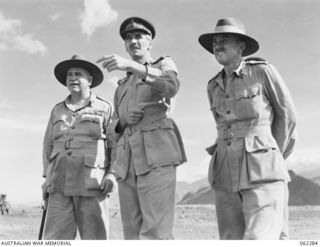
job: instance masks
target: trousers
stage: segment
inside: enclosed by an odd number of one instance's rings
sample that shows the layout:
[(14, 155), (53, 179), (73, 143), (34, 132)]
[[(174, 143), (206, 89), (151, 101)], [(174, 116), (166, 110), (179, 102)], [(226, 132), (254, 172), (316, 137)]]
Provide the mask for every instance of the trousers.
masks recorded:
[(241, 190), (238, 192), (228, 192), (215, 190), (215, 197), (216, 211), (218, 222), (219, 233), (220, 239), (239, 239), (274, 240), (279, 240), (283, 224), (284, 217), (285, 187), (285, 183), (282, 181), (276, 181), (278, 182), (266, 183), (252, 189)]
[(146, 174), (137, 176), (135, 174), (134, 167), (131, 162), (126, 179), (118, 179), (118, 187), (120, 206), (121, 216), (123, 228), (124, 239), (128, 240), (141, 239), (151, 240), (154, 239), (174, 239), (172, 232), (174, 217), (175, 196), (176, 176), (176, 167), (171, 165), (156, 167)]
[(104, 197), (99, 198), (97, 197), (67, 196), (60, 192), (54, 192), (49, 194), (49, 198), (46, 218), (44, 230), (44, 239), (49, 240), (71, 240), (76, 238), (78, 229), (81, 239), (92, 240), (98, 239), (101, 240), (108, 239), (109, 224), (108, 213), (108, 200)]

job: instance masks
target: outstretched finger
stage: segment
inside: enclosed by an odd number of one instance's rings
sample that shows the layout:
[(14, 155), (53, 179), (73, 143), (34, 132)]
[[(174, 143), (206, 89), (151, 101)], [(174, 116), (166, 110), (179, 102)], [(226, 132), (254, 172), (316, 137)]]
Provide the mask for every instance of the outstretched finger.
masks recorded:
[(112, 56), (110, 55), (104, 55), (106, 56), (101, 57), (96, 60), (96, 63), (99, 63), (103, 61), (107, 60)]

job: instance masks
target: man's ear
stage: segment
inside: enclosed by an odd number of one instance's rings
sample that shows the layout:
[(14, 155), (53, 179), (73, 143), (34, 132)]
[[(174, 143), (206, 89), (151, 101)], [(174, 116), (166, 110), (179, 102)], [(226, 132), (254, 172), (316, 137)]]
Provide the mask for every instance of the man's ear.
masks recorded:
[(93, 85), (92, 84), (93, 78), (90, 74), (89, 79), (89, 86)]
[(246, 48), (246, 43), (243, 41), (242, 40), (240, 45), (241, 53), (242, 55), (245, 50)]
[(152, 46), (152, 41), (153, 41), (150, 35), (146, 36), (148, 37), (149, 43), (148, 50), (151, 50)]

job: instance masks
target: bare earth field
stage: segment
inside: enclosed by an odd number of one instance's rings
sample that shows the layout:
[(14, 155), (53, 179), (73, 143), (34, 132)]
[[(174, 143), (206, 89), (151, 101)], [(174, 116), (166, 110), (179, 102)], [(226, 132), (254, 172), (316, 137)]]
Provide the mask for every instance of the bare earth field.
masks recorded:
[[(218, 240), (218, 231), (214, 206), (200, 205), (177, 205), (176, 209), (174, 231), (175, 238), (181, 240)], [(0, 215), (0, 240), (36, 240), (38, 236), (38, 232), (41, 219), (41, 209), (38, 207), (26, 207), (16, 208), (12, 207), (10, 215)], [(290, 207), (290, 239), (297, 240), (309, 240), (320, 239), (320, 206), (305, 206), (303, 207)], [(119, 208), (115, 206), (110, 208), (110, 239), (116, 240), (118, 239), (122, 239), (122, 229)]]

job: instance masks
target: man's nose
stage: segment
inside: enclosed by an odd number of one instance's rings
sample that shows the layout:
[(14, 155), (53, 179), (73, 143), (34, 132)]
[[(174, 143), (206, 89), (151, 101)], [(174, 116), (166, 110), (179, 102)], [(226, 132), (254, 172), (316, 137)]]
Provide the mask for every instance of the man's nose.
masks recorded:
[(74, 81), (77, 79), (77, 76), (73, 74), (68, 76), (69, 81), (73, 82)]

